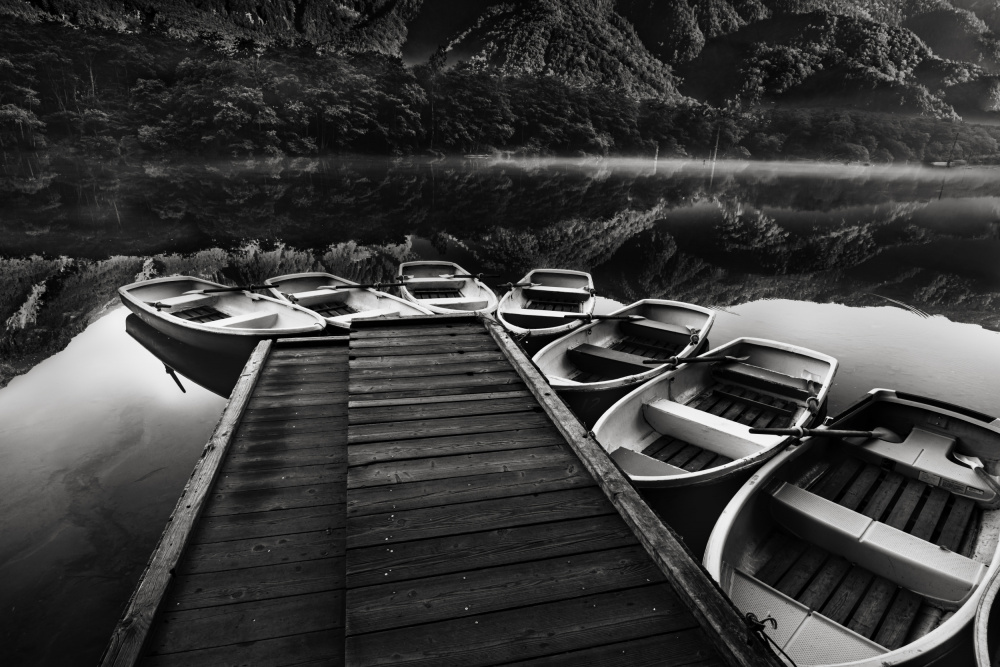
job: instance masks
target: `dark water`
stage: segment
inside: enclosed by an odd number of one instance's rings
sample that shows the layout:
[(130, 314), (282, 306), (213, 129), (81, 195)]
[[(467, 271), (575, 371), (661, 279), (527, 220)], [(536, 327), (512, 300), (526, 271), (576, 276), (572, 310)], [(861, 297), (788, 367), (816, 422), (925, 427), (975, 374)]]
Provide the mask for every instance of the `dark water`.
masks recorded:
[[(784, 340), (831, 354), (842, 362), (828, 408), (835, 414), (872, 387), (893, 387), (1000, 415), (1000, 171), (860, 168), (802, 164), (757, 165), (662, 162), (236, 162), (217, 165), (51, 165), (44, 181), (12, 178), (0, 182), (1, 368), (7, 375), (35, 365), (0, 391), (0, 664), (91, 665), (100, 653), (225, 402), (182, 376), (183, 394), (150, 349), (171, 353), (127, 324), (124, 309), (114, 307), (116, 286), (147, 276), (187, 273), (236, 282), (253, 282), (278, 273), (323, 269), (358, 280), (386, 280), (405, 259), (448, 257), (471, 269), (495, 273), (499, 284), (540, 266), (589, 270), (602, 296), (624, 303), (646, 297), (674, 298), (717, 308), (720, 314), (710, 338), (714, 346), (743, 334)], [(223, 393), (216, 381), (227, 372), (197, 363), (188, 376)]]

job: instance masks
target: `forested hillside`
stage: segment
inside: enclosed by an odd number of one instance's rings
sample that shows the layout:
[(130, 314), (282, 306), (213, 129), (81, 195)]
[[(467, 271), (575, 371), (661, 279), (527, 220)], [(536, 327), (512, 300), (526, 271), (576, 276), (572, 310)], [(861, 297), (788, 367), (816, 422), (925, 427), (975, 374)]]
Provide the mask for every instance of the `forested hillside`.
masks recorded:
[(29, 188), (59, 160), (83, 155), (106, 160), (184, 152), (208, 156), (304, 156), (340, 152), (391, 154), (494, 152), (705, 156), (718, 149), (720, 155), (761, 158), (817, 158), (868, 162), (966, 159), (997, 162), (996, 129), (954, 122), (993, 119), (1000, 108), (996, 28), (1000, 22), (1000, 2), (983, 0), (552, 0), (488, 0), (478, 3), (427, 62), (404, 63), (400, 57), (410, 27), (425, 8), (441, 12), (458, 0), (0, 0), (0, 144), (6, 188)]

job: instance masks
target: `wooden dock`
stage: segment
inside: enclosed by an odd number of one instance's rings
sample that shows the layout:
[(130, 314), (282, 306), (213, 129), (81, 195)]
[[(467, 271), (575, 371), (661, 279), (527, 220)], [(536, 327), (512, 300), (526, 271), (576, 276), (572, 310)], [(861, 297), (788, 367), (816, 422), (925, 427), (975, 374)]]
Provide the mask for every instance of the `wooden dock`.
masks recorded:
[(103, 665), (322, 665), (439, 665), (560, 664), (781, 665), (775, 656), (747, 637), (741, 617), (558, 399), (532, 364), (496, 324), (466, 315), (359, 322), (349, 338), (264, 342), (254, 352), (105, 653)]

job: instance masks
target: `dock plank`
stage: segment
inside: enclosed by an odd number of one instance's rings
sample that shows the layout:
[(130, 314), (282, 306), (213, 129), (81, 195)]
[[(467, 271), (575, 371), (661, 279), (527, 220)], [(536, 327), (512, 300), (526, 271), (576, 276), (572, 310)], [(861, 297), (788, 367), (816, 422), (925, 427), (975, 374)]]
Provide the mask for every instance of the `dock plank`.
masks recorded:
[(452, 416), (457, 413), (469, 416), (524, 412), (528, 411), (541, 412), (533, 398), (519, 393), (509, 396), (498, 394), (491, 400), (438, 401), (429, 403), (421, 402), (399, 405), (371, 407), (350, 407), (349, 424), (354, 425), (440, 418)]
[(245, 539), (253, 539), (298, 533), (298, 532), (333, 531), (335, 527), (343, 525), (344, 519), (338, 515), (338, 507), (331, 505), (318, 505), (305, 507), (213, 516), (202, 516), (191, 540), (201, 545), (217, 542)]
[(481, 387), (487, 387), (511, 385), (522, 385), (521, 380), (515, 372), (509, 370), (500, 372), (487, 373), (433, 376), (351, 380), (349, 390), (352, 395), (398, 392), (418, 390), (433, 390), (448, 388)]
[(575, 456), (564, 448), (553, 446), (544, 446), (530, 449), (469, 454), (445, 457), (413, 459), (402, 461), (381, 462), (351, 468), (348, 477), (348, 488), (352, 489), (391, 484), (469, 476), (475, 474), (502, 473), (571, 465), (582, 472)]
[[(295, 532), (279, 535), (190, 545), (180, 569), (186, 574), (213, 573), (262, 566), (344, 556), (344, 541), (333, 535), (331, 529), (304, 533), (300, 527)], [(343, 521), (332, 521), (332, 530), (343, 526)]]
[(349, 635), (374, 632), (411, 625), (416, 618), (426, 623), (585, 596), (662, 581), (662, 576), (639, 544), (606, 551), (598, 551), (468, 571), (460, 575), (450, 573), (441, 575), (352, 589), (347, 592), (347, 630)]
[(709, 639), (701, 628), (692, 628), (653, 636), (550, 656), (508, 664), (514, 667), (577, 667), (584, 665), (591, 667), (650, 667), (668, 665), (675, 667), (720, 667), (726, 663), (704, 648)]
[(635, 538), (614, 513), (582, 519), (531, 525), (406, 542), (389, 547), (381, 545), (350, 550), (347, 564), (347, 573), (353, 586), (369, 586), (449, 573), (457, 573), (502, 565), (615, 548), (636, 544)]
[(215, 489), (220, 492), (230, 492), (269, 489), (318, 484), (327, 482), (334, 476), (341, 472), (342, 460), (322, 465), (302, 466), (269, 470), (235, 470), (228, 466), (223, 467), (216, 481)]
[(282, 637), (177, 653), (149, 656), (143, 661), (143, 667), (218, 667), (222, 665), (252, 665), (256, 667), (285, 667), (291, 665), (324, 665), (328, 667), (343, 665), (344, 645), (344, 635), (341, 629), (314, 632), (300, 633)]
[(278, 563), (271, 565), (255, 567), (251, 570), (235, 569), (189, 574), (180, 574), (174, 579), (171, 610), (179, 610), (225, 605), (241, 602), (279, 598), (344, 588), (344, 558), (331, 558)]
[(563, 444), (557, 431), (548, 424), (530, 428), (517, 427), (509, 430), (465, 434), (389, 442), (359, 443), (351, 444), (348, 448), (348, 465), (353, 466), (363, 465), (375, 462), (456, 455), (473, 453), (522, 449), (552, 444)]
[(333, 590), (281, 598), (177, 611), (165, 611), (155, 633), (149, 640), (149, 654), (154, 655), (219, 647), (292, 635), (327, 630), (343, 626), (344, 594), (342, 590)]
[(463, 503), (594, 486), (593, 480), (582, 471), (577, 462), (561, 466), (476, 475), (393, 485), (388, 495), (382, 487), (368, 487), (349, 490), (347, 512), (348, 516), (358, 516), (429, 507), (445, 504)]
[(382, 366), (351, 368), (350, 378), (361, 381), (376, 379), (412, 377), (434, 377), (432, 376), (494, 373), (509, 370), (511, 364), (501, 355), (493, 360), (475, 360), (444, 364), (412, 366), (398, 366), (392, 363)]
[(214, 492), (204, 511), (204, 516), (215, 516), (317, 506), (322, 505), (343, 505), (346, 497), (346, 483), (339, 481), (273, 489), (261, 489), (227, 492)]
[(474, 667), (558, 655), (567, 651), (692, 629), (694, 624), (682, 605), (669, 601), (670, 591), (666, 585), (651, 584), (643, 587), (473, 616), (375, 633), (347, 637), (346, 647), (347, 663), (360, 667), (381, 664), (387, 646), (393, 646), (391, 654), (394, 664), (451, 667)]
[(520, 428), (540, 428), (549, 423), (545, 415), (531, 410), (526, 410), (521, 412), (497, 415), (478, 415), (395, 422), (352, 425), (348, 437), (349, 445), (370, 442), (391, 441), (466, 434), (489, 433), (512, 430)]
[(397, 355), (375, 356), (355, 356), (351, 358), (349, 363), (351, 372), (373, 368), (394, 368), (401, 371), (411, 368), (415, 369), (418, 374), (426, 370), (433, 373), (433, 367), (442, 365), (463, 364), (478, 361), (488, 362), (505, 360), (508, 358), (498, 349), (488, 349), (484, 350), (472, 350), (444, 351), (436, 353), (426, 353), (410, 357)]
[(348, 547), (353, 548), (455, 534), (606, 514), (610, 511), (607, 500), (597, 487), (557, 491), (528, 496), (520, 496), (398, 512), (391, 514), (352, 516), (348, 518)]

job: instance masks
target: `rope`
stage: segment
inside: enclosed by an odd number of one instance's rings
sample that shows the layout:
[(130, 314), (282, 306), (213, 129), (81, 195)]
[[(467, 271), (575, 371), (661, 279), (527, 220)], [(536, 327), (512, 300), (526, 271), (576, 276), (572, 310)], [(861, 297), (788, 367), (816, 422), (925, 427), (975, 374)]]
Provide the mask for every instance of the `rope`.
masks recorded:
[(792, 667), (797, 667), (795, 662), (789, 657), (770, 635), (765, 632), (765, 628), (769, 623), (774, 631), (777, 629), (777, 621), (773, 617), (769, 615), (763, 619), (758, 619), (756, 615), (751, 612), (747, 612), (744, 619), (748, 629), (747, 645), (751, 644), (755, 638), (766, 647), (776, 650)]

